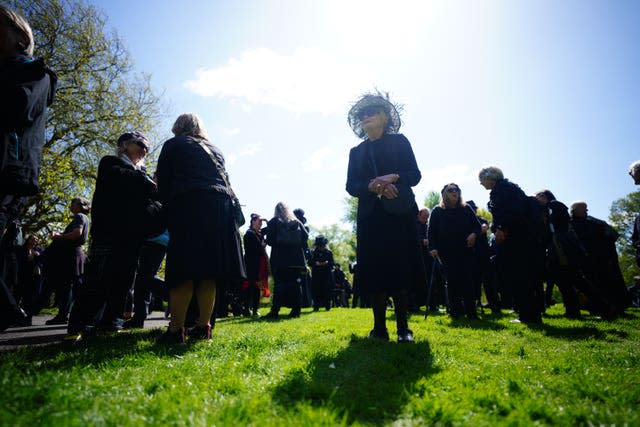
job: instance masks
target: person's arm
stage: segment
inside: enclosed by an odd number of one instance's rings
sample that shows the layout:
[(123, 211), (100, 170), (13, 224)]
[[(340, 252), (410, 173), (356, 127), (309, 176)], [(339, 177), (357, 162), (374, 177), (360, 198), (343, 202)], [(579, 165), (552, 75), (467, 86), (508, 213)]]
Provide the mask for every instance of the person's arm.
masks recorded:
[(410, 143), (404, 135), (398, 133), (397, 138), (399, 143), (400, 157), (402, 166), (400, 170), (396, 171), (398, 178), (395, 182), (413, 187), (419, 183), (421, 179), (421, 174), (413, 151)]
[(364, 173), (359, 166), (362, 163), (360, 158), (364, 152), (362, 146), (351, 148), (349, 155), (349, 160), (346, 187), (346, 191), (352, 196), (360, 198), (368, 196), (370, 193), (369, 187), (370, 177), (365, 176)]
[(438, 234), (439, 219), (440, 213), (441, 208), (435, 207), (432, 211), (429, 219), (427, 231), (427, 238), (429, 242), (429, 250), (430, 254), (434, 257), (438, 256), (438, 243), (439, 243), (437, 234)]

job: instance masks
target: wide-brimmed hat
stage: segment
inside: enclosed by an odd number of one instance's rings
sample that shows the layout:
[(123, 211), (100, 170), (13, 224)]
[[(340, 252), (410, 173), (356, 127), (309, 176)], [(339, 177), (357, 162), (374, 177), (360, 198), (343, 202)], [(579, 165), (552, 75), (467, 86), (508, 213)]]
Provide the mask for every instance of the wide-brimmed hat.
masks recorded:
[(321, 235), (320, 235), (316, 237), (314, 242), (314, 246), (318, 247), (319, 246), (325, 246), (328, 244), (328, 240), (325, 236)]
[(348, 115), (348, 121), (349, 125), (355, 134), (360, 138), (366, 138), (366, 132), (362, 129), (359, 115), (362, 110), (369, 107), (378, 107), (383, 110), (389, 119), (385, 131), (387, 133), (398, 133), (401, 126), (400, 112), (402, 111), (402, 106), (395, 104), (390, 101), (388, 93), (382, 93), (377, 91), (374, 93), (366, 93), (350, 108)]

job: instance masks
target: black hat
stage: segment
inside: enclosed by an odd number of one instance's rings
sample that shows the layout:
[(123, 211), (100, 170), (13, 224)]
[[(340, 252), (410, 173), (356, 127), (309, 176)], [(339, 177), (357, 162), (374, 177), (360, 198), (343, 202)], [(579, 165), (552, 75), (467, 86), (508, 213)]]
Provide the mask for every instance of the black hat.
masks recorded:
[(324, 246), (328, 244), (328, 239), (322, 235), (320, 235), (315, 238), (314, 246)]
[(122, 146), (128, 142), (141, 142), (148, 151), (150, 147), (150, 143), (146, 136), (142, 132), (136, 131), (128, 132), (124, 133), (118, 138), (117, 143), (118, 147)]
[(477, 211), (477, 207), (474, 201), (473, 200), (469, 200), (465, 202), (467, 203), (466, 204), (471, 207), (474, 212)]
[(348, 115), (348, 121), (349, 125), (355, 134), (360, 138), (366, 138), (366, 133), (361, 127), (361, 121), (359, 117), (360, 110), (370, 107), (378, 107), (382, 109), (389, 119), (385, 131), (393, 134), (398, 133), (401, 126), (400, 111), (402, 111), (402, 107), (391, 102), (388, 93), (383, 93), (376, 91), (376, 93), (366, 93), (350, 108)]

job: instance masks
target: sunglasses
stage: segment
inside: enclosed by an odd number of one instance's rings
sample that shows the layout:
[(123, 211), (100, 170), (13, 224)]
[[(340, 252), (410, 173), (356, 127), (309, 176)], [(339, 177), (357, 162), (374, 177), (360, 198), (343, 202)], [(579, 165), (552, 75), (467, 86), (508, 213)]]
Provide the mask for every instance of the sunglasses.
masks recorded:
[(460, 189), (458, 188), (447, 188), (446, 191), (448, 193), (459, 193), (460, 191)]
[(148, 148), (142, 141), (138, 140), (134, 140), (133, 142), (140, 147), (146, 152), (148, 152)]
[(366, 117), (372, 117), (377, 114), (381, 113), (380, 107), (370, 106), (362, 109), (358, 112), (358, 120), (362, 120)]

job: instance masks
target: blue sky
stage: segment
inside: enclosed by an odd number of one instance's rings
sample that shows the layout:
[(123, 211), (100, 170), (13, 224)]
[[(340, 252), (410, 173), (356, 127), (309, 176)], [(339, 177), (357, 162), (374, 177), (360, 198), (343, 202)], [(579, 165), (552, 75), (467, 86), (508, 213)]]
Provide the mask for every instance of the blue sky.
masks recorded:
[(270, 218), (278, 200), (305, 209), (310, 225), (321, 226), (339, 222), (344, 213), (345, 183), (349, 149), (359, 142), (346, 123), (346, 113), (359, 94), (376, 87), (389, 92), (395, 101), (405, 105), (402, 131), (411, 142), (424, 178), (415, 190), (419, 204), (430, 190), (440, 190), (447, 181), (461, 185), (463, 197), (485, 207), (489, 194), (477, 182), (477, 170), (491, 164), (501, 167), (505, 175), (529, 193), (549, 187), (561, 201), (586, 200), (592, 215), (606, 219), (612, 201), (636, 190), (626, 171), (629, 163), (640, 158), (640, 2), (630, 1), (343, 1), (247, 0), (223, 1), (153, 1), (93, 0), (130, 50), (138, 70), (152, 73), (154, 87), (163, 94), (169, 112), (160, 133), (169, 137), (172, 123), (179, 113), (191, 111), (200, 114), (213, 140), (225, 154), (232, 184), (247, 213), (256, 212)]

